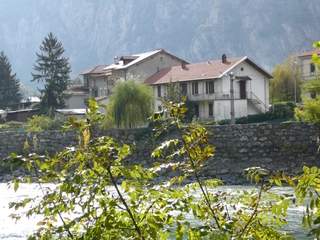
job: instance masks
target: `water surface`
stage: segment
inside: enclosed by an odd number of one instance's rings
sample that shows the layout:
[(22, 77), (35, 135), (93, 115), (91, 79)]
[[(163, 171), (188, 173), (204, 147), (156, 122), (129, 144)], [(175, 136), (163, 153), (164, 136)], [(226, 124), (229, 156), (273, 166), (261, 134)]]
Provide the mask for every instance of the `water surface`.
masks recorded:
[[(10, 218), (10, 214), (14, 213), (13, 209), (9, 209), (8, 204), (15, 201), (21, 200), (26, 197), (33, 197), (37, 196), (42, 195), (39, 185), (35, 184), (22, 184), (16, 193), (12, 188), (8, 188), (8, 185), (4, 183), (0, 183), (0, 240), (19, 240), (26, 239), (28, 235), (32, 233), (36, 228), (36, 224), (40, 219), (36, 217), (23, 218), (17, 222)], [(296, 239), (313, 239), (307, 237), (304, 231), (301, 226), (301, 221), (303, 213), (303, 207), (297, 207), (291, 206), (288, 211), (288, 220), (289, 224), (284, 228), (289, 231), (295, 235)], [(238, 190), (251, 190), (254, 188), (251, 186), (225, 186), (217, 188), (220, 190), (230, 192), (235, 192)], [(279, 193), (292, 194), (292, 189), (285, 187), (279, 188), (274, 188), (274, 191)]]

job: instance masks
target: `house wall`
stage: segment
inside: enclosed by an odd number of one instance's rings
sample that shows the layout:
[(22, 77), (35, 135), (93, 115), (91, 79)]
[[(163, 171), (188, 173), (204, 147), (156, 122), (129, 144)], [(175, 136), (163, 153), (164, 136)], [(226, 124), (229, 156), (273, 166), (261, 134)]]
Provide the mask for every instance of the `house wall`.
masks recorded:
[(143, 61), (132, 66), (127, 69), (125, 79), (132, 79), (137, 81), (143, 83), (145, 79), (156, 73), (160, 70), (167, 67), (179, 65), (183, 62), (165, 53), (160, 53), (153, 56), (152, 56), (144, 61)]
[[(217, 100), (215, 101), (214, 102), (214, 120), (217, 121), (231, 118), (231, 101), (229, 100)], [(235, 107), (235, 117), (237, 118), (244, 117), (248, 115), (247, 100), (245, 99), (241, 100), (236, 100), (234, 101)], [(208, 110), (207, 113), (208, 115)]]
[(314, 73), (313, 74), (310, 70), (310, 66), (312, 62), (311, 56), (302, 56), (304, 57), (299, 57), (298, 60), (299, 70), (301, 74), (302, 79), (306, 81), (312, 79), (320, 75), (319, 69), (316, 68)]
[[(109, 90), (110, 88), (108, 82), (108, 78), (106, 77), (89, 77), (88, 80), (88, 85), (90, 93), (90, 96), (95, 97), (100, 97), (107, 96), (110, 90)], [(95, 89), (97, 94), (94, 93)]]
[[(269, 79), (245, 61), (233, 69), (232, 70), (235, 76), (247, 76), (253, 79), (246, 82), (246, 86), (247, 98), (257, 98), (255, 102), (246, 99), (240, 100), (240, 86), (239, 81), (235, 80), (234, 83), (235, 111), (236, 118), (251, 115), (258, 114), (267, 110), (264, 106), (269, 106)], [(199, 103), (199, 115), (200, 119), (209, 119), (208, 108), (209, 102), (214, 102), (214, 120), (231, 119), (230, 112), (230, 78), (227, 72), (221, 79), (203, 80), (197, 80), (198, 84), (198, 95), (192, 95), (192, 81), (186, 82), (188, 91), (187, 95), (189, 100), (194, 101)], [(155, 98), (155, 111), (158, 111), (161, 104), (161, 100), (158, 96), (158, 86), (154, 86), (153, 91)], [(206, 94), (206, 81), (214, 81), (214, 94)], [(166, 85), (162, 83), (161, 88), (162, 98), (166, 93)], [(257, 103), (257, 99), (263, 103), (261, 104)]]
[(71, 96), (65, 99), (66, 108), (69, 109), (79, 109), (86, 108), (85, 101), (86, 97), (87, 98), (89, 97), (86, 95), (71, 95)]
[[(246, 89), (248, 93), (252, 92), (260, 101), (262, 101), (265, 106), (269, 106), (269, 84), (270, 80), (257, 70), (249, 64), (247, 62), (243, 62), (237, 66), (232, 70), (236, 77), (237, 76), (249, 76), (252, 80), (247, 81), (246, 88)], [(234, 87), (235, 91), (236, 92), (240, 92), (240, 86), (238, 81), (235, 81)], [(249, 111), (252, 111), (252, 115), (253, 114), (261, 113), (260, 112), (258, 108), (254, 111), (253, 108)], [(230, 87), (230, 82), (229, 85)]]

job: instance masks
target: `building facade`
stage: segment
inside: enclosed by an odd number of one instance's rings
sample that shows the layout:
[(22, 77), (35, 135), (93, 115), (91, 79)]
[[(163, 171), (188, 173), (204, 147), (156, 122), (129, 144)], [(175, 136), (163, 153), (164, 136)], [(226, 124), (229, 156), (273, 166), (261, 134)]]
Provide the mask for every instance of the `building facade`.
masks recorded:
[[(296, 61), (299, 71), (302, 82), (302, 84), (305, 83), (310, 80), (316, 79), (320, 79), (320, 70), (312, 61), (312, 55), (315, 54), (320, 55), (320, 51), (319, 49), (317, 50), (313, 50), (304, 52), (298, 55), (297, 56)], [(305, 97), (314, 98), (316, 97), (316, 93), (310, 92), (304, 94)]]
[(70, 87), (66, 92), (68, 96), (66, 99), (67, 104), (66, 105), (68, 109), (77, 108), (85, 108), (85, 103), (88, 98), (95, 98), (98, 102), (106, 104), (110, 95), (114, 87), (118, 81), (132, 80), (143, 83), (145, 79), (165, 68), (176, 65), (187, 64), (185, 60), (181, 59), (162, 49), (158, 49), (153, 51), (130, 55), (117, 57), (114, 58), (114, 63), (109, 65), (100, 65), (86, 71), (81, 74), (83, 77), (83, 86)]
[[(164, 69), (148, 78), (145, 83), (152, 86), (155, 98), (155, 111), (161, 110), (162, 106), (162, 99), (168, 96), (168, 89), (173, 85), (180, 89), (180, 93), (193, 102), (195, 117), (204, 120), (216, 120), (230, 119), (232, 112), (231, 107), (234, 103), (234, 114), (236, 118), (267, 112), (269, 108), (269, 82), (271, 75), (247, 57), (227, 59), (224, 54), (221, 60), (208, 61), (203, 63), (189, 64), (171, 67)], [(231, 93), (233, 91), (233, 99)]]

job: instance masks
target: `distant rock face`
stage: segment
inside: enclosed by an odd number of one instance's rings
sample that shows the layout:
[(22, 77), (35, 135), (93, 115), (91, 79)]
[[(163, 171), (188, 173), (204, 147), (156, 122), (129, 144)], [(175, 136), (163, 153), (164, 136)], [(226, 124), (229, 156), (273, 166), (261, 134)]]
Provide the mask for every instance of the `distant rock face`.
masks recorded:
[(54, 0), (0, 0), (0, 47), (10, 58), (14, 68), (21, 80), (28, 84), (31, 78), (32, 66), (35, 60), (35, 53), (38, 49), (44, 36), (50, 31), (54, 32), (63, 43), (72, 65), (74, 77), (83, 69), (97, 64), (110, 63), (115, 55), (134, 53), (157, 48), (164, 48), (181, 57), (191, 61), (199, 61), (209, 59), (218, 58), (224, 53), (230, 56), (247, 55), (253, 58), (261, 65), (269, 69), (275, 64), (280, 62), (290, 53), (310, 48), (312, 41), (320, 39), (320, 0), (303, 1), (299, 0), (193, 0), (176, 1), (172, 0), (119, 0), (115, 1), (107, 0)]

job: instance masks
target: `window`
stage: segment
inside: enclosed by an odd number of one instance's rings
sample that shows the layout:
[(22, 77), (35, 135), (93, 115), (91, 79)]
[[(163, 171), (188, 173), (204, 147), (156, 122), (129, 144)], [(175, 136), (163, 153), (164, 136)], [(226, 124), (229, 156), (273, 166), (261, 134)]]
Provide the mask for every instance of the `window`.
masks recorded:
[(198, 82), (192, 82), (192, 93), (193, 95), (197, 95), (199, 93), (198, 90)]
[(207, 81), (206, 84), (206, 94), (213, 94), (214, 92), (214, 82), (212, 81)]
[(188, 92), (187, 89), (187, 83), (181, 83), (180, 86), (182, 95), (186, 96)]
[(161, 85), (158, 85), (157, 88), (157, 96), (160, 97), (161, 97)]
[(209, 117), (213, 117), (213, 103), (209, 103), (208, 106)]
[(194, 106), (194, 114), (198, 119), (199, 115), (199, 106), (200, 105), (196, 104)]
[(312, 63), (310, 65), (310, 73), (315, 73), (316, 67), (315, 69), (315, 65), (316, 64)]
[(84, 86), (88, 88), (89, 86), (89, 81), (87, 76), (84, 76)]
[(93, 88), (92, 91), (92, 96), (94, 97), (98, 97), (98, 89), (97, 88)]

